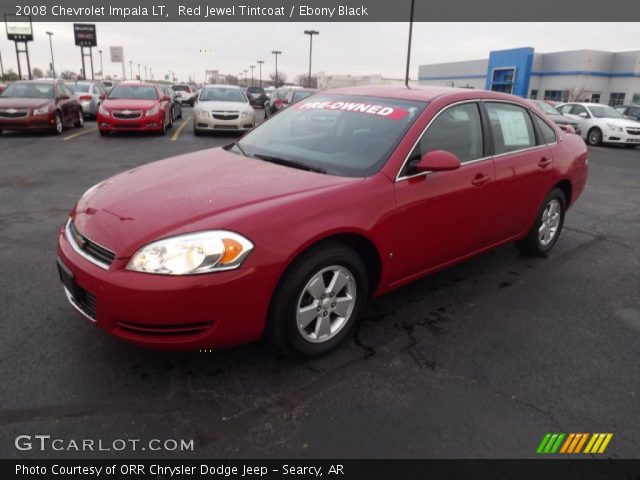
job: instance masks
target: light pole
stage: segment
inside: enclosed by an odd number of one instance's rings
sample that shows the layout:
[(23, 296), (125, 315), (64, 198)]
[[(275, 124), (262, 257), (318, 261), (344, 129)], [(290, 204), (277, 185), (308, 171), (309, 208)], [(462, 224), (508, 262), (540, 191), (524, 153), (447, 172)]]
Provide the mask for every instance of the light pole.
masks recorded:
[(133, 80), (132, 66), (132, 62), (130, 59), (130, 79)]
[(145, 80), (146, 82), (148, 78), (147, 73), (147, 67), (146, 65), (144, 66), (145, 72)]
[(99, 50), (100, 60), (101, 76), (101, 80), (104, 80), (104, 75), (103, 66), (102, 55), (103, 51), (101, 50)]
[(152, 69), (150, 66), (149, 71), (149, 75), (152, 81), (153, 79)]
[(51, 61), (51, 67), (54, 79), (56, 78), (54, 62), (54, 58), (52, 46), (52, 37), (54, 33), (47, 31), (48, 32), (44, 32), (49, 36), (50, 43)]
[(247, 74), (248, 70), (246, 69), (243, 70), (244, 74), (244, 86), (247, 87)]
[(138, 68), (138, 80), (142, 80), (141, 77), (141, 73), (140, 64), (137, 64)]
[(309, 62), (309, 66), (308, 81), (307, 88), (311, 88), (311, 78), (312, 56), (312, 43), (313, 35), (318, 35), (320, 31), (312, 30), (306, 30), (305, 29), (304, 34), (309, 35), (310, 39), (310, 45)]
[(275, 55), (275, 88), (278, 88), (278, 69), (277, 65), (278, 55), (283, 53), (280, 51), (279, 51), (276, 50), (271, 53)]
[(409, 85), (409, 81), (410, 61), (411, 52), (412, 32), (413, 25), (414, 13), (415, 0), (411, 0), (410, 20), (409, 33), (408, 43), (407, 58), (406, 70), (405, 81), (405, 85), (408, 89)]
[(259, 86), (262, 87), (261, 73), (262, 65), (265, 62), (262, 60), (258, 60), (257, 62), (259, 65)]
[(254, 73), (255, 65), (250, 65), (251, 73), (251, 87), (255, 86), (254, 85)]
[(0, 81), (3, 81), (4, 79), (4, 71), (3, 67), (1, 51), (0, 52)]

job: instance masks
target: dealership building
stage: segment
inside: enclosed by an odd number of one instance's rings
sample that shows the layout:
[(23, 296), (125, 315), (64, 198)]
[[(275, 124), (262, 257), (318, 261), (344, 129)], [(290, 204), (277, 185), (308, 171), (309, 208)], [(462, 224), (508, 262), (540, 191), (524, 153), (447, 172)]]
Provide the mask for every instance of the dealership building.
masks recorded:
[(536, 53), (532, 47), (492, 51), (487, 59), (423, 65), (419, 66), (419, 85), (450, 86), (483, 89), (510, 93), (527, 98), (560, 101), (581, 101), (608, 104), (613, 106), (632, 103), (640, 104), (640, 51), (612, 52), (593, 50), (579, 50), (551, 53)]

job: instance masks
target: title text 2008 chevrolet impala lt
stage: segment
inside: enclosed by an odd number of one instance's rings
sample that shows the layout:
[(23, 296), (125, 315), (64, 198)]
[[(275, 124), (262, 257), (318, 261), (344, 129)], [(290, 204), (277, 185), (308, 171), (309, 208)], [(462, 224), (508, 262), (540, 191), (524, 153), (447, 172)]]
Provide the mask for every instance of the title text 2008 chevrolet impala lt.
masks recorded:
[(438, 88), (360, 87), (325, 91), (308, 98), (273, 117), (231, 145), (158, 161), (114, 176), (89, 189), (76, 204), (59, 235), (58, 266), (68, 300), (100, 328), (137, 345), (174, 349), (218, 348), (257, 340), (264, 335), (287, 352), (309, 356), (329, 351), (352, 332), (367, 297), (383, 293), (492, 248), (514, 241), (527, 253), (544, 256), (554, 247), (562, 228), (565, 213), (583, 191), (587, 177), (587, 150), (580, 136), (560, 130), (536, 107), (514, 96), (493, 92)]

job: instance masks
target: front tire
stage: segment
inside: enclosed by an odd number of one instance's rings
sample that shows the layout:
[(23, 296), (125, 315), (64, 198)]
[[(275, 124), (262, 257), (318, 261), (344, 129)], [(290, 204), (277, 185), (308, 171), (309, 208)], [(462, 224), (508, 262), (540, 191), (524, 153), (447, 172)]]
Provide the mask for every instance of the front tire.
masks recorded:
[(58, 135), (62, 134), (63, 130), (63, 126), (62, 117), (61, 113), (58, 110), (55, 115), (55, 121), (53, 133), (56, 135)]
[(74, 125), (77, 128), (82, 128), (84, 125), (84, 114), (81, 108), (78, 111), (78, 118)]
[(338, 243), (329, 243), (317, 247), (301, 255), (289, 268), (279, 283), (271, 304), (267, 325), (266, 338), (278, 348), (291, 355), (310, 357), (326, 354), (341, 343), (353, 330), (357, 323), (359, 313), (368, 295), (368, 279), (365, 264), (359, 255), (349, 247)]
[(602, 144), (603, 137), (602, 132), (598, 127), (592, 127), (587, 134), (587, 143), (592, 146), (598, 146)]
[(546, 197), (537, 216), (533, 226), (525, 238), (516, 242), (516, 246), (524, 253), (531, 256), (546, 257), (556, 243), (559, 237), (563, 226), (566, 209), (566, 200), (563, 192), (559, 188), (554, 188)]

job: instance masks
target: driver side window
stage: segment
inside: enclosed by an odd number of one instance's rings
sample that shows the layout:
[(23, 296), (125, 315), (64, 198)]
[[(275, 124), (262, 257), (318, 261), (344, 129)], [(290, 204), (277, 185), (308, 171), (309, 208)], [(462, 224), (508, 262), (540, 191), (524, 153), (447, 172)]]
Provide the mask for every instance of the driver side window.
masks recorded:
[[(437, 150), (444, 150), (456, 155), (463, 164), (483, 157), (484, 148), (482, 126), (479, 110), (476, 102), (457, 105), (447, 108), (440, 113), (424, 133), (411, 154), (406, 168), (410, 169), (426, 152)], [(403, 174), (410, 174), (410, 171)]]

